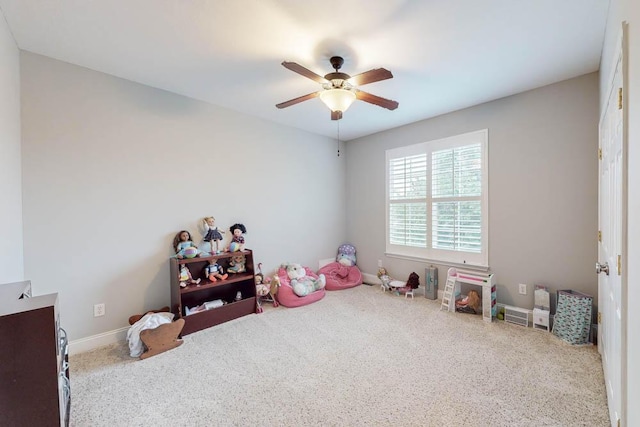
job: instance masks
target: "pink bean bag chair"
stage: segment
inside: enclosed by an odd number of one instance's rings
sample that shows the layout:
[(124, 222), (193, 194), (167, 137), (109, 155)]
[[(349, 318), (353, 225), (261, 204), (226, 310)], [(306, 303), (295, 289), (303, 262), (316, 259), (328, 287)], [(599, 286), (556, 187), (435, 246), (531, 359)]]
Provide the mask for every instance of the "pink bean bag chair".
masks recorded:
[(324, 274), (326, 278), (326, 284), (325, 289), (332, 291), (335, 290), (340, 290), (354, 287), (362, 284), (363, 282), (361, 272), (357, 266), (348, 266), (344, 265), (339, 262), (333, 262), (326, 265), (319, 269), (318, 274)]
[[(280, 280), (280, 286), (276, 296), (280, 304), (286, 307), (290, 308), (302, 306), (310, 304), (320, 300), (325, 296), (325, 289), (320, 289), (305, 296), (299, 296), (294, 293), (290, 283), (290, 280), (285, 269), (281, 267), (279, 268), (277, 273)], [(307, 267), (304, 267), (307, 275), (317, 280), (318, 276), (314, 272)]]

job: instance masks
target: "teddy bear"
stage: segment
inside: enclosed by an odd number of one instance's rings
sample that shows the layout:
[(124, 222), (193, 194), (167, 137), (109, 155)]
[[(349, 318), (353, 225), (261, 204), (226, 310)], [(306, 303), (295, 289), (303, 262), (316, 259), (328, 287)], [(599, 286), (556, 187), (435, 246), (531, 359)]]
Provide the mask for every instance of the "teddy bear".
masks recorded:
[(295, 294), (302, 297), (306, 296), (313, 292), (324, 288), (326, 283), (326, 279), (324, 274), (320, 274), (317, 279), (307, 275), (305, 268), (301, 265), (296, 263), (283, 265), (290, 280), (290, 284)]

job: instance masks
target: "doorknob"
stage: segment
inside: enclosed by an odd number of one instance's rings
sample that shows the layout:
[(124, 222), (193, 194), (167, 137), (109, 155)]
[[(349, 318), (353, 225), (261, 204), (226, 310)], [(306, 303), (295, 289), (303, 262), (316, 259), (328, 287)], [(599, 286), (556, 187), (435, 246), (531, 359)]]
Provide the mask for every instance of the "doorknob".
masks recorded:
[(596, 262), (596, 273), (598, 274), (602, 272), (603, 272), (607, 275), (609, 275), (609, 266), (607, 262), (603, 263), (605, 264), (601, 264), (598, 262)]

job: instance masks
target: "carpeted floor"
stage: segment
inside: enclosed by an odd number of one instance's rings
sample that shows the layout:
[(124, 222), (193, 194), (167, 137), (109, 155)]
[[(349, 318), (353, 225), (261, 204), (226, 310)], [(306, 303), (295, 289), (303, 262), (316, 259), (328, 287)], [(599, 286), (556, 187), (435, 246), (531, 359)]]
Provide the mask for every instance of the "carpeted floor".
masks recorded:
[(417, 297), (413, 300), (381, 292), (378, 286), (365, 286), (328, 293), (324, 299), (312, 305), (293, 309), (266, 307), (263, 314), (251, 315), (186, 336), (181, 347), (143, 361), (129, 358), (127, 343), (105, 347), (71, 357), (72, 426), (537, 426), (609, 426), (605, 389), (600, 357), (595, 346), (570, 346), (550, 333), (501, 322), (485, 323), (480, 316), (439, 311), (439, 302)]

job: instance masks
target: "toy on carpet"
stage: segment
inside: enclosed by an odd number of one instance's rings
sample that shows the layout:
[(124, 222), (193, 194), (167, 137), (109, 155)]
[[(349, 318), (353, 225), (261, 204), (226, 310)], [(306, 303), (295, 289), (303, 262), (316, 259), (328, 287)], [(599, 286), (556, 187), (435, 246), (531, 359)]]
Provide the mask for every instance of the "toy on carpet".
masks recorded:
[(323, 273), (316, 278), (307, 275), (306, 270), (301, 264), (292, 263), (290, 264), (283, 264), (283, 267), (286, 271), (287, 275), (290, 280), (290, 284), (295, 294), (301, 297), (307, 296), (311, 293), (324, 288), (326, 284), (326, 279)]
[(405, 296), (409, 296), (409, 295), (413, 297), (413, 291), (419, 287), (419, 275), (413, 271), (409, 276), (409, 277), (404, 287), (396, 288), (396, 293), (401, 294), (405, 294)]
[(218, 280), (224, 280), (228, 278), (228, 274), (224, 273), (224, 268), (213, 260), (211, 260), (209, 264), (205, 269), (206, 275), (211, 282), (215, 282)]
[(466, 313), (477, 314), (480, 306), (480, 298), (478, 292), (475, 290), (469, 290), (468, 294), (464, 297), (455, 301), (456, 312), (462, 312)]
[(386, 269), (382, 267), (381, 266), (378, 270), (377, 276), (381, 283), (382, 290), (386, 291), (390, 288), (390, 284), (392, 280), (390, 276), (387, 273)]
[(173, 243), (174, 249), (176, 253), (176, 257), (180, 259), (187, 258), (193, 258), (201, 255), (201, 251), (195, 246), (192, 240), (190, 233), (186, 230), (181, 230), (183, 231), (178, 232), (174, 238)]
[(279, 289), (281, 285), (280, 278), (277, 274), (275, 274), (270, 282), (270, 287), (269, 294), (274, 306), (275, 307), (279, 306), (279, 304), (277, 300), (277, 296)]
[[(292, 286), (291, 281), (286, 268), (288, 264), (284, 263), (278, 268), (277, 273), (280, 285), (278, 289), (277, 298), (280, 305), (289, 308), (299, 307), (311, 304), (323, 299), (326, 293), (326, 287), (310, 293), (305, 296), (300, 296), (295, 293)], [(312, 279), (319, 280), (319, 275), (308, 267), (304, 267), (307, 276), (311, 277)]]
[(229, 262), (229, 266), (226, 272), (235, 274), (240, 273), (246, 272), (246, 258), (244, 254), (240, 253), (241, 254), (236, 254), (231, 257)]
[(261, 269), (262, 263), (258, 263), (258, 272), (255, 276), (256, 290), (256, 305), (257, 303), (256, 313), (263, 313), (262, 302), (271, 302), (274, 307), (278, 307), (278, 303), (276, 299), (276, 296), (280, 282), (278, 276), (274, 276), (274, 279), (264, 276)]
[(377, 275), (381, 283), (381, 290), (386, 291), (388, 290), (395, 291), (406, 286), (406, 283), (395, 279), (391, 278), (384, 267), (380, 267), (378, 271)]
[(247, 231), (245, 226), (240, 223), (236, 223), (230, 227), (230, 232), (232, 233), (233, 237), (228, 249), (229, 252), (243, 251), (245, 246), (245, 240), (244, 235)]
[(208, 216), (203, 219), (201, 226), (201, 232), (203, 236), (203, 242), (208, 243), (210, 248), (209, 252), (212, 254), (218, 254), (222, 251), (219, 250), (219, 241), (223, 240), (223, 235), (215, 224), (215, 218), (212, 216)]
[(346, 243), (338, 247), (337, 255), (335, 261), (327, 264), (323, 266), (318, 270), (317, 274), (324, 274), (326, 278), (326, 284), (325, 289), (330, 291), (341, 290), (351, 288), (362, 284), (362, 274), (360, 270), (356, 265), (356, 251), (353, 245)]
[(182, 345), (183, 341), (178, 338), (185, 324), (185, 319), (180, 319), (173, 321), (174, 314), (169, 312), (169, 307), (160, 308), (162, 309), (150, 311), (144, 314), (134, 315), (129, 318), (129, 323), (131, 326), (127, 333), (127, 339), (129, 343), (131, 357), (140, 357), (140, 359), (145, 359)]
[(194, 280), (192, 276), (190, 271), (187, 266), (183, 264), (180, 268), (179, 275), (179, 286), (182, 288), (186, 288), (188, 285), (193, 284), (199, 285), (201, 281), (201, 279)]

